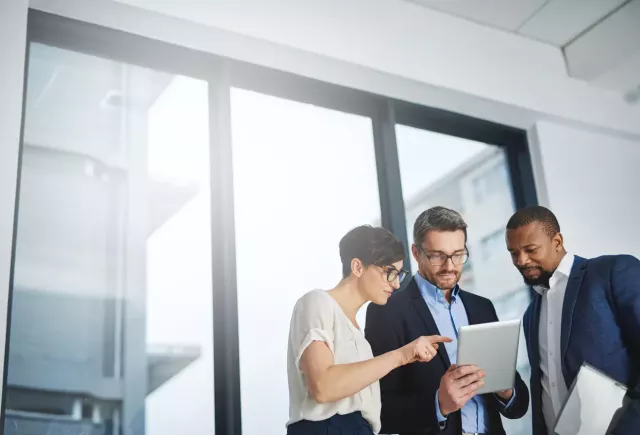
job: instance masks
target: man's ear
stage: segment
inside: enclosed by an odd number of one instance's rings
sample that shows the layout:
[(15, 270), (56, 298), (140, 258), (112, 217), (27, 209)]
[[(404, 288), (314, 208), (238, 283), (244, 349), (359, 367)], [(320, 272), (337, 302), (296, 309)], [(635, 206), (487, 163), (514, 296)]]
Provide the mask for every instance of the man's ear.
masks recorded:
[(418, 261), (419, 263), (419, 258), (420, 252), (418, 248), (415, 244), (412, 244), (411, 247), (411, 251), (413, 256), (417, 263)]
[(564, 248), (563, 235), (559, 232), (555, 234), (553, 239), (556, 252), (561, 252)]

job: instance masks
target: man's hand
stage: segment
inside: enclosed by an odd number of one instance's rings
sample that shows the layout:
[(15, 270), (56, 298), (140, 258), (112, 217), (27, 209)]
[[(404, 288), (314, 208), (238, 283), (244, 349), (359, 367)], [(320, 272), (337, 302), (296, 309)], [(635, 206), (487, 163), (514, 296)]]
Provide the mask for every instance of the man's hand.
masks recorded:
[(486, 375), (484, 371), (473, 365), (459, 366), (452, 364), (441, 379), (440, 386), (438, 392), (438, 399), (441, 414), (446, 416), (462, 408), (469, 400), (475, 396), (477, 390), (484, 385), (483, 379)]
[(494, 393), (501, 399), (506, 403), (508, 403), (511, 399), (513, 396), (514, 389), (510, 389), (508, 390), (506, 390)]

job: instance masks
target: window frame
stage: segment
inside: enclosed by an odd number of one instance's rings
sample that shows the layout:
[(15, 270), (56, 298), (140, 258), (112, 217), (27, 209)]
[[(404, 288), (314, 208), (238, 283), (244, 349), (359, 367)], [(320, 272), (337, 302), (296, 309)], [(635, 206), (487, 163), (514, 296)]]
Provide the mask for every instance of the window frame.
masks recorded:
[[(348, 113), (370, 117), (372, 121), (382, 225), (392, 231), (405, 243), (407, 256), (410, 252), (407, 236), (395, 127), (399, 124), (490, 144), (505, 149), (515, 208), (538, 204), (526, 131), (492, 122), (436, 108), (419, 105), (235, 60), (31, 9), (28, 20), (27, 55), (31, 43), (38, 43), (176, 74), (184, 75), (207, 81), (209, 85), (209, 113), (211, 196), (212, 272), (213, 276), (214, 384), (215, 429), (217, 434), (240, 435), (242, 431), (235, 237), (230, 104), (230, 88), (235, 87)], [(6, 391), (3, 387), (0, 417), (4, 425)], [(5, 363), (8, 357), (10, 331), (7, 330)], [(7, 376), (5, 371), (3, 384), (6, 388)], [(15, 258), (15, 242), (12, 260), (12, 265)]]

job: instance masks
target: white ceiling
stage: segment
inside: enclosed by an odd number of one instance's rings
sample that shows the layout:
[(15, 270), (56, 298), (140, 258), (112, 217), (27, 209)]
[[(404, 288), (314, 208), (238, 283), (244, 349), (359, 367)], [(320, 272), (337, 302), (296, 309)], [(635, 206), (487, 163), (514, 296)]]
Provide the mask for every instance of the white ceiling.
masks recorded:
[(574, 39), (616, 10), (628, 0), (406, 0), (426, 7), (453, 15), (482, 24), (520, 34), (527, 37), (562, 47), (569, 43)]
[(640, 100), (640, 0), (403, 0), (486, 26), (513, 33), (556, 46), (563, 51), (568, 73), (571, 77), (585, 81), (591, 85), (627, 94), (636, 92)]

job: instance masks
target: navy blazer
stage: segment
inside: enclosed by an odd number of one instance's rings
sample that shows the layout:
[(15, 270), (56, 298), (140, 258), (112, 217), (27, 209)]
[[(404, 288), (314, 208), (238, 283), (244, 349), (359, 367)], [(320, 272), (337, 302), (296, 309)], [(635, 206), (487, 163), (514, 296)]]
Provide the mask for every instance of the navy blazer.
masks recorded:
[[(442, 377), (451, 364), (444, 345), (439, 345), (438, 356), (428, 363), (413, 363), (394, 370), (380, 381), (382, 404), (381, 420), (382, 428), (380, 433), (406, 435), (460, 435), (462, 431), (461, 412), (457, 411), (449, 416), (445, 430), (440, 430), (436, 416), (435, 397)], [(401, 347), (424, 335), (440, 335), (434, 319), (413, 278), (406, 289), (394, 293), (385, 306), (370, 304), (367, 310), (365, 334), (376, 356)], [(529, 391), (518, 373), (516, 380), (516, 396), (509, 410), (505, 410), (493, 393), (485, 395), (485, 404), (487, 412), (487, 425), (490, 435), (505, 435), (500, 415), (513, 419), (520, 418), (526, 414), (529, 404)], [(462, 299), (468, 316), (469, 324), (476, 324), (494, 322), (498, 319), (491, 300), (461, 290), (459, 295)]]
[[(562, 309), (561, 342), (561, 364), (565, 383), (569, 389), (575, 379), (582, 364), (586, 362), (618, 381), (627, 385), (630, 391), (629, 396), (633, 400), (614, 430), (615, 435), (637, 435), (640, 431), (639, 375), (640, 371), (640, 261), (634, 257), (625, 255), (597, 257), (589, 260), (576, 256), (568, 281)], [(542, 411), (539, 342), (539, 325), (541, 296), (536, 293), (524, 317), (524, 326), (531, 371), (531, 388), (533, 433), (537, 435), (548, 435)]]

